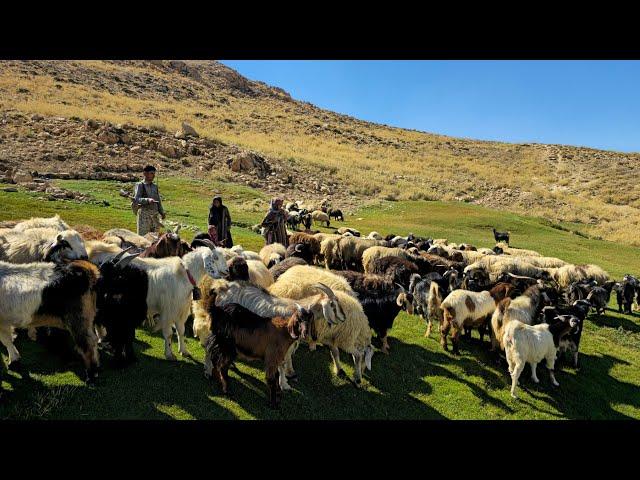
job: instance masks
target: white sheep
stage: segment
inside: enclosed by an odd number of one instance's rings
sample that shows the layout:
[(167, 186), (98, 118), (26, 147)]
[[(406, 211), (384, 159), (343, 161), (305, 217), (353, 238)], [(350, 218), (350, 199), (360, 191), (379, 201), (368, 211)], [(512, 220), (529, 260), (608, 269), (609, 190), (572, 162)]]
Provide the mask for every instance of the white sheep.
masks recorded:
[(70, 230), (70, 226), (59, 217), (58, 213), (54, 216), (49, 218), (38, 217), (34, 217), (28, 220), (22, 221), (16, 224), (13, 228), (14, 231), (20, 231), (20, 232), (36, 228), (54, 228), (59, 231)]
[(50, 261), (59, 258), (67, 260), (88, 259), (84, 242), (79, 233), (73, 230), (60, 231), (55, 228), (45, 227), (43, 228), (33, 228), (23, 231), (12, 231), (0, 236), (0, 260), (16, 263), (28, 263), (40, 261)]
[(277, 243), (273, 243), (264, 246), (260, 251), (259, 255), (262, 261), (267, 268), (270, 268), (284, 259), (286, 255), (286, 249), (283, 244)]
[(261, 287), (266, 289), (270, 287), (274, 282), (273, 276), (269, 270), (261, 261), (257, 260), (248, 259), (246, 262), (248, 267), (249, 273), (250, 282), (257, 286)]

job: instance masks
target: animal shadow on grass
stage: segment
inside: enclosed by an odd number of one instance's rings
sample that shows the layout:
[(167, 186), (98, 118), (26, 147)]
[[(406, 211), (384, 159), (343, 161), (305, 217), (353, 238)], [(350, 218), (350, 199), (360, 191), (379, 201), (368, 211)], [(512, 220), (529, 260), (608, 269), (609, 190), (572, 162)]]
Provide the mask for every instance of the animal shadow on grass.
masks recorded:
[[(611, 369), (617, 365), (632, 365), (626, 361), (607, 354), (599, 355), (587, 355), (580, 352), (580, 371), (573, 375), (569, 374), (574, 370), (565, 363), (561, 363), (563, 369), (556, 368), (556, 377), (561, 386), (548, 391), (552, 405), (569, 419), (631, 419), (633, 418), (613, 409), (612, 404), (626, 404), (640, 409), (640, 400), (639, 389), (637, 385), (613, 378), (610, 374)], [(538, 377), (548, 372), (542, 372), (545, 368), (538, 367)]]
[[(639, 324), (628, 318), (629, 314), (621, 314), (615, 317), (607, 314), (599, 315), (592, 313), (586, 318), (597, 326), (602, 327), (607, 327), (616, 328), (621, 327), (625, 330), (635, 333), (640, 333), (640, 324)], [(633, 312), (632, 317), (634, 319), (638, 319), (637, 315)]]
[[(194, 418), (234, 419), (234, 415), (208, 398), (207, 382), (203, 374), (202, 364), (184, 359), (177, 362), (169, 362), (141, 354), (151, 345), (139, 340), (133, 343), (138, 361), (124, 368), (114, 368), (108, 356), (101, 352), (102, 368), (95, 386), (89, 386), (83, 383), (73, 389), (72, 394), (64, 395), (48, 413), (50, 418), (83, 419), (154, 419), (173, 418), (159, 410), (157, 405), (174, 405)], [(71, 371), (81, 379), (84, 371), (82, 362), (72, 349), (72, 343), (56, 342), (53, 350), (30, 340), (17, 340), (17, 346), (22, 355), (22, 369), (17, 373), (2, 373), (2, 379), (11, 385), (12, 390), (3, 392), (0, 408), (0, 418), (17, 418), (22, 418), (21, 410), (37, 411), (36, 399), (50, 395), (58, 386), (46, 384), (31, 375), (53, 375)]]

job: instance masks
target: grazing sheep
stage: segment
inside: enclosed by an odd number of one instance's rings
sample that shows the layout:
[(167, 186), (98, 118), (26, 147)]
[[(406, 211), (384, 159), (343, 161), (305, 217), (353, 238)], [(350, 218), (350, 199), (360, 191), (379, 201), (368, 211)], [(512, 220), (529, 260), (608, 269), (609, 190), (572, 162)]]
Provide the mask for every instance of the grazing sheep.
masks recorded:
[(320, 210), (315, 210), (311, 212), (311, 217), (316, 224), (318, 223), (323, 224), (321, 223), (326, 223), (326, 227), (330, 227), (330, 220), (329, 215), (328, 215)]
[(248, 267), (249, 273), (250, 282), (257, 286), (267, 289), (271, 285), (274, 283), (273, 277), (270, 272), (268, 268), (259, 260), (252, 260), (250, 259), (246, 261)]
[(262, 261), (267, 268), (269, 268), (283, 260), (286, 256), (287, 251), (283, 244), (277, 243), (266, 245), (260, 250), (259, 255)]
[(23, 231), (12, 231), (0, 236), (0, 260), (16, 263), (26, 263), (55, 260), (57, 258), (68, 260), (88, 259), (84, 242), (78, 233), (72, 230), (59, 231), (57, 228), (34, 228)]
[(516, 257), (534, 266), (541, 268), (556, 268), (568, 265), (568, 263), (558, 258), (553, 257), (533, 256), (520, 256)]
[(515, 391), (518, 381), (526, 363), (530, 365), (532, 373), (532, 379), (535, 383), (539, 383), (536, 373), (537, 364), (544, 359), (553, 385), (559, 386), (554, 374), (555, 361), (560, 339), (578, 325), (577, 319), (573, 316), (565, 317), (556, 317), (557, 321), (550, 325), (545, 323), (532, 326), (516, 320), (508, 323), (505, 328), (501, 342), (504, 346), (510, 374), (512, 379), (511, 396), (516, 399)]
[(48, 263), (28, 263), (19, 265), (0, 261), (0, 338), (0, 342), (7, 348), (10, 364), (15, 366), (20, 359), (20, 355), (13, 343), (13, 329), (18, 328), (35, 328), (41, 326), (47, 326), (69, 330), (84, 363), (87, 383), (96, 379), (99, 362), (94, 324), (96, 312), (96, 286), (100, 278), (100, 274), (96, 266), (85, 260), (74, 260), (69, 263), (60, 264)]
[(232, 247), (231, 246), (230, 251), (245, 258), (247, 260), (252, 260), (263, 261), (258, 253), (249, 250), (245, 250), (241, 245), (236, 245)]
[(356, 295), (346, 279), (336, 274), (325, 269), (311, 266), (298, 265), (290, 268), (279, 277), (278, 281), (272, 284), (268, 289), (271, 294), (281, 297), (296, 299), (303, 298), (312, 294), (315, 290), (314, 284), (321, 283), (327, 286), (333, 291), (342, 291), (350, 295), (355, 297)]
[(369, 239), (380, 240), (384, 240), (384, 239), (378, 232), (374, 231), (371, 231), (366, 238)]
[(330, 269), (336, 269), (341, 267), (340, 259), (337, 254), (336, 250), (337, 240), (341, 237), (337, 235), (335, 236), (331, 236), (323, 239), (320, 244), (320, 257), (322, 257), (325, 268)]
[(562, 289), (568, 287), (571, 283), (583, 280), (595, 280), (600, 286), (609, 280), (609, 274), (600, 267), (596, 265), (574, 265), (570, 264), (561, 267), (548, 269), (548, 270), (552, 277)]
[(58, 231), (72, 230), (71, 228), (67, 223), (62, 220), (58, 214), (49, 218), (37, 217), (31, 218), (31, 219), (19, 222), (13, 227), (13, 231), (22, 232), (36, 228), (52, 228)]
[(454, 290), (442, 301), (443, 319), (441, 325), (441, 345), (447, 352), (447, 336), (451, 328), (452, 349), (454, 354), (459, 354), (458, 343), (459, 333), (466, 327), (474, 327), (479, 329), (481, 342), (487, 326), (487, 322), (497, 305), (507, 297), (513, 289), (512, 285), (505, 283), (499, 283), (489, 291), (475, 292), (463, 290)]
[(294, 266), (301, 265), (308, 265), (308, 263), (302, 258), (292, 256), (287, 258), (281, 262), (275, 265), (269, 269), (275, 282), (276, 282), (281, 275), (289, 269)]
[(542, 303), (550, 303), (549, 299), (541, 282), (530, 287), (521, 295), (513, 299), (509, 298), (505, 298), (498, 303), (491, 318), (492, 340), (492, 346), (491, 350), (495, 350), (499, 346), (501, 350), (504, 350), (503, 336), (505, 331), (505, 327), (512, 321), (516, 320), (527, 325), (533, 325), (538, 311), (542, 310)]
[(520, 256), (534, 256), (539, 257), (543, 255), (533, 250), (523, 249), (511, 247), (507, 244), (502, 242), (497, 242), (496, 247), (502, 248), (502, 250), (505, 255)]

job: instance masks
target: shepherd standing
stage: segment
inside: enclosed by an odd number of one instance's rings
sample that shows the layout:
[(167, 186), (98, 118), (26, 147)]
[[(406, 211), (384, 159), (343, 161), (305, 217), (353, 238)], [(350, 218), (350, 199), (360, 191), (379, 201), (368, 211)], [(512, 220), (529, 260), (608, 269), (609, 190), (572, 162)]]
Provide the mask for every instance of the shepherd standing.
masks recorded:
[(209, 235), (213, 237), (211, 227), (215, 227), (215, 236), (217, 237), (217, 241), (226, 248), (231, 248), (233, 245), (233, 241), (231, 235), (231, 220), (228, 208), (222, 203), (222, 197), (219, 195), (214, 196), (210, 207), (208, 220), (209, 230)]
[(166, 217), (161, 201), (157, 185), (153, 183), (155, 177), (156, 169), (153, 165), (146, 165), (143, 170), (144, 180), (136, 184), (135, 191), (134, 200), (139, 207), (137, 214), (137, 234), (143, 236), (149, 232), (158, 232), (162, 225), (158, 218), (159, 214), (164, 221)]
[(288, 215), (286, 211), (282, 207), (283, 203), (283, 199), (279, 198), (273, 198), (270, 203), (270, 208), (263, 220), (260, 226), (264, 227), (264, 235), (266, 244), (280, 243), (286, 247), (288, 246), (288, 242), (286, 230), (286, 222)]

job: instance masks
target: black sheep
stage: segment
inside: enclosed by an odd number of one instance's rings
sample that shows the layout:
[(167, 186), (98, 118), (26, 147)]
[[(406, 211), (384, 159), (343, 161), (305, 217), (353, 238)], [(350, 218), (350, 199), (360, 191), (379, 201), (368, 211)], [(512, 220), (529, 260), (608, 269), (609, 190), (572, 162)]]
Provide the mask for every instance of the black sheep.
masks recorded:
[(312, 250), (310, 244), (306, 243), (295, 243), (288, 246), (286, 251), (285, 258), (297, 257), (302, 259), (308, 264), (313, 264), (314, 255)]

